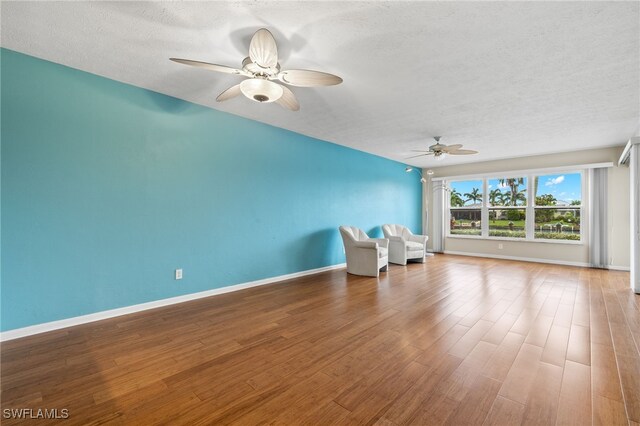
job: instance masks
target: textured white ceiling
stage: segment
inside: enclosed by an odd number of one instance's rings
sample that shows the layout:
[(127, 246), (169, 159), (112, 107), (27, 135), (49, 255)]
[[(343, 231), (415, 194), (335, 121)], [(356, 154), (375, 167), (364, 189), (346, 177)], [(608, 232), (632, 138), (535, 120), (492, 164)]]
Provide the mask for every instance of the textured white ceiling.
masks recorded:
[[(443, 135), (443, 143), (459, 143), (481, 152), (476, 156), (446, 158), (444, 165), (623, 144), (637, 129), (640, 112), (640, 2), (146, 2), (2, 2), (1, 41), (3, 47), (305, 134), (400, 161), (431, 144), (431, 135)], [(216, 104), (215, 96), (242, 78), (171, 63), (167, 58), (176, 56), (235, 66), (247, 55), (250, 37), (260, 26), (269, 28), (278, 40), (282, 68), (304, 68), (332, 72), (344, 78), (343, 85), (321, 88), (292, 88), (301, 103), (300, 112), (289, 112), (274, 104), (260, 105), (242, 97)], [(416, 166), (434, 165), (432, 158), (405, 161)]]

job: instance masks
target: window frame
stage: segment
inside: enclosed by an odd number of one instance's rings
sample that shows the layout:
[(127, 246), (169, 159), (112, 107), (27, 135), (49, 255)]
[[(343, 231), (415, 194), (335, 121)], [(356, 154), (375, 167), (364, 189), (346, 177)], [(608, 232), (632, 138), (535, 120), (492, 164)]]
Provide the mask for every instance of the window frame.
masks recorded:
[[(446, 202), (444, 204), (444, 214), (447, 219), (445, 233), (445, 238), (511, 241), (542, 243), (578, 245), (585, 245), (587, 236), (584, 224), (588, 223), (589, 206), (587, 172), (583, 169), (557, 169), (552, 170), (516, 171), (478, 175), (443, 178), (442, 181), (447, 190)], [(535, 238), (535, 204), (534, 183), (535, 177), (545, 176), (551, 174), (580, 174), (581, 192), (580, 218), (581, 222), (580, 231), (580, 240), (562, 240)], [(527, 197), (526, 206), (504, 206), (525, 210), (525, 238), (489, 236), (489, 210), (494, 207), (489, 206), (488, 188), (488, 180), (505, 178), (506, 176), (513, 177), (522, 177), (527, 179), (526, 187)], [(450, 183), (455, 182), (468, 181), (481, 180), (483, 193), (481, 209), (481, 235), (467, 235), (451, 234), (450, 224), (451, 210), (465, 209), (465, 207), (450, 207)]]

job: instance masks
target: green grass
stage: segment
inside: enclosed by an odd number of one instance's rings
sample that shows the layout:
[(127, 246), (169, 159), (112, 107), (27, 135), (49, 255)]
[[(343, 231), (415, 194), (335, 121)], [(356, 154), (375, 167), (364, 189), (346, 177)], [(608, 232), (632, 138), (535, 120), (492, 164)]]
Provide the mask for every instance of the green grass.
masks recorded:
[(496, 237), (502, 237), (521, 238), (525, 238), (526, 236), (526, 232), (517, 230), (513, 231), (507, 230), (489, 230), (489, 236)]
[[(566, 240), (579, 241), (580, 239), (580, 234), (563, 233), (535, 232), (533, 236), (537, 239)], [(489, 229), (489, 236), (492, 237), (526, 238), (526, 232), (523, 230), (516, 230), (512, 231), (508, 230), (495, 230)], [(463, 229), (454, 229), (450, 230), (450, 235), (461, 235), (480, 236), (481, 232), (480, 229), (467, 228)]]
[(473, 229), (475, 228), (467, 228), (463, 229), (454, 229), (450, 230), (450, 234), (455, 235), (481, 235), (481, 231), (479, 228)]
[(510, 223), (512, 222), (514, 227), (516, 228), (521, 227), (519, 228), (524, 228), (525, 224), (524, 220), (513, 221), (505, 220), (490, 220), (489, 222), (490, 226), (503, 227), (508, 228)]
[(565, 240), (580, 241), (580, 234), (564, 233), (557, 233), (539, 232), (535, 232), (535, 239), (544, 239)]
[[(501, 219), (499, 220), (489, 220), (489, 225), (491, 226), (508, 228), (510, 222), (513, 222), (513, 226), (516, 228), (520, 227), (521, 228), (525, 228), (525, 220), (510, 221), (508, 220)], [(557, 220), (546, 222), (536, 222), (535, 225), (536, 227), (543, 226), (551, 226), (555, 227), (557, 223), (562, 223), (563, 226), (572, 226), (576, 229), (579, 229), (580, 225), (573, 223), (568, 223)], [(469, 224), (474, 221), (469, 220), (465, 219), (459, 219), (461, 220), (456, 220), (455, 224)], [(480, 220), (475, 221), (479, 227)]]

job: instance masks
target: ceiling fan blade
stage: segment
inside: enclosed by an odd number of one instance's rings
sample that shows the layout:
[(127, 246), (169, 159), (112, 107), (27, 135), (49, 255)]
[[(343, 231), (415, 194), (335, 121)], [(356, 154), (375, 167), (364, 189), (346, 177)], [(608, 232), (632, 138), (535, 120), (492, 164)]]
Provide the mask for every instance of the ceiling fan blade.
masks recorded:
[(284, 86), (280, 86), (283, 88), (283, 95), (275, 102), (283, 107), (292, 111), (297, 111), (301, 108), (293, 92), (288, 88)]
[(453, 151), (447, 153), (450, 155), (466, 155), (477, 154), (478, 152), (479, 151), (469, 150), (457, 150)]
[(217, 102), (222, 102), (235, 97), (241, 94), (240, 84), (233, 86), (221, 93), (216, 99)]
[(459, 150), (464, 145), (459, 144), (456, 144), (452, 145), (441, 145), (441, 150), (448, 153), (457, 150)]
[(405, 158), (406, 159), (410, 159), (419, 157), (424, 156), (433, 155), (433, 153), (432, 152), (428, 152), (426, 153), (417, 155)]
[(219, 72), (231, 74), (244, 74), (241, 70), (221, 65), (204, 62), (185, 59), (175, 58), (170, 58), (171, 61), (183, 64), (197, 67)]
[(267, 29), (263, 28), (257, 31), (253, 36), (250, 43), (249, 55), (252, 61), (262, 67), (266, 68), (275, 67), (278, 62), (278, 55), (276, 42), (272, 34)]
[(278, 75), (278, 79), (283, 82), (294, 86), (303, 87), (326, 86), (335, 85), (339, 84), (343, 81), (342, 78), (332, 74), (310, 70), (287, 70), (279, 73)]

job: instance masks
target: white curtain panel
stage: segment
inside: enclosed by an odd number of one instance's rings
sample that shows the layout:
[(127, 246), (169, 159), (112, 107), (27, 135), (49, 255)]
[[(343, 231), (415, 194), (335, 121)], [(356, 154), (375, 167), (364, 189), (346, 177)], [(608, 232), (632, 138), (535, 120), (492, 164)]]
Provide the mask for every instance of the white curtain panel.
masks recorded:
[(640, 293), (640, 144), (635, 143), (631, 148), (629, 161), (630, 169), (630, 186), (631, 192), (630, 197), (631, 205), (630, 209), (631, 233), (631, 245), (630, 249), (631, 257), (630, 261), (631, 279), (631, 286), (635, 293)]
[(441, 253), (444, 251), (444, 228), (443, 224), (444, 208), (444, 197), (445, 191), (443, 187), (443, 182), (439, 181), (435, 181), (432, 190), (432, 209), (433, 213), (432, 222), (432, 246), (434, 252)]
[(589, 223), (589, 233), (590, 237), (589, 254), (591, 266), (597, 268), (607, 268), (609, 263), (607, 211), (608, 205), (608, 168), (597, 168), (595, 169), (590, 169), (590, 192), (589, 197), (591, 205)]

